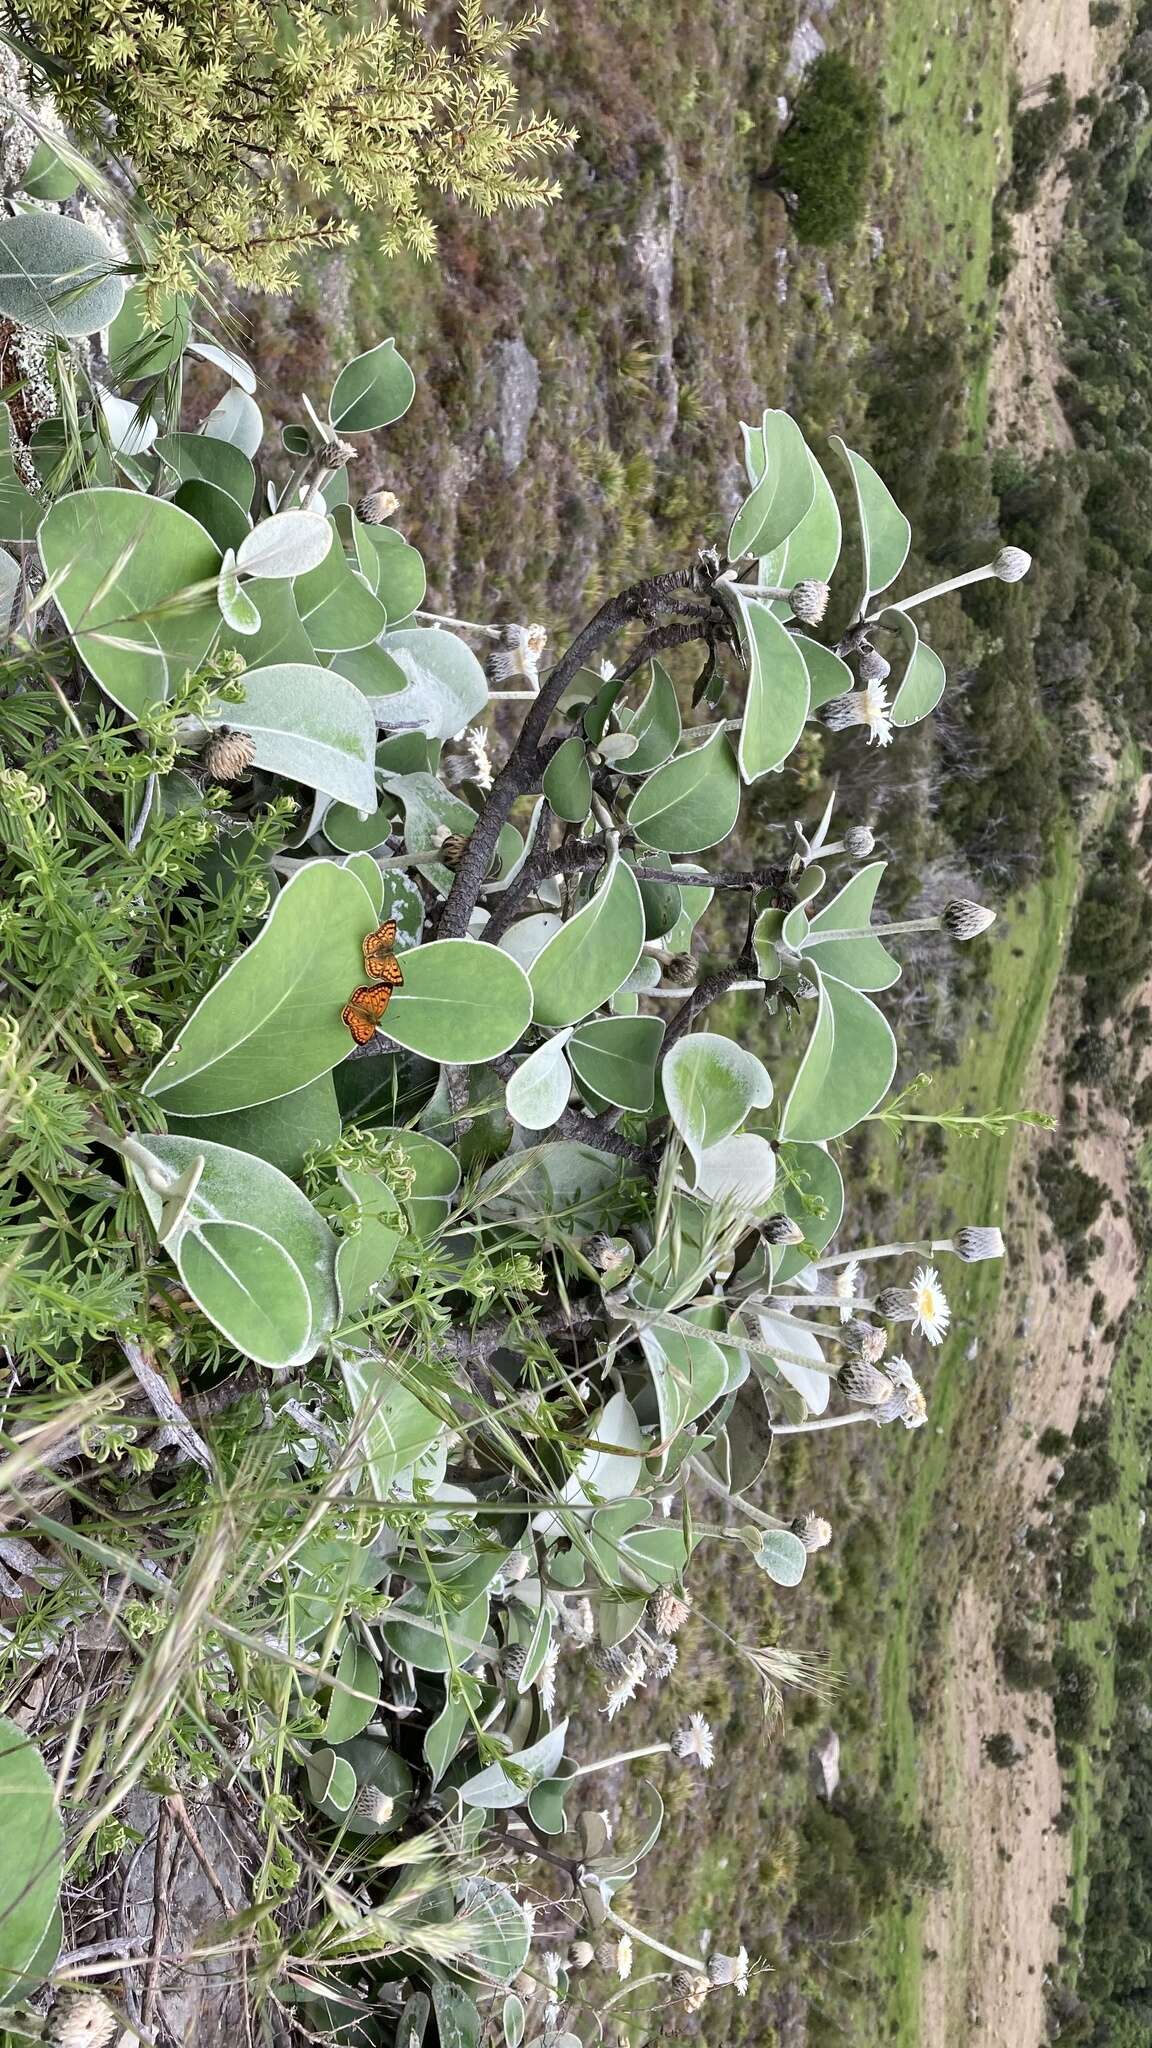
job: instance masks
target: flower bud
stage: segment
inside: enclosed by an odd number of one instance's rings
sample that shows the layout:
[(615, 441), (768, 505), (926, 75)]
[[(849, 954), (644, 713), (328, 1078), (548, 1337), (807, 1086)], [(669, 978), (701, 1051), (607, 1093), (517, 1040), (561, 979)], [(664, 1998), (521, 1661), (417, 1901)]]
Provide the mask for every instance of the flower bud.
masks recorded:
[(319, 453), (319, 464), (326, 471), (337, 471), (346, 467), (354, 458), (357, 452), (354, 446), (337, 438), (333, 438), (324, 444)]
[(764, 1219), (759, 1226), (761, 1238), (766, 1245), (773, 1247), (794, 1247), (804, 1242), (804, 1232), (801, 1226), (785, 1213), (779, 1212)]
[(952, 1249), (964, 1262), (975, 1262), (1003, 1257), (1005, 1248), (1001, 1232), (997, 1227), (967, 1226), (956, 1232), (952, 1240)]
[(993, 572), (997, 579), (1009, 583), (1014, 583), (1024, 578), (1029, 572), (1032, 565), (1032, 556), (1025, 550), (1012, 546), (1006, 546), (999, 551), (993, 563)]
[(663, 980), (670, 985), (677, 987), (690, 987), (695, 983), (697, 974), (695, 957), (689, 953), (673, 955), (663, 966)]
[(844, 849), (852, 860), (862, 860), (868, 858), (875, 848), (875, 836), (868, 826), (852, 826), (846, 831), (844, 837)]
[(451, 870), (456, 870), (462, 861), (470, 843), (470, 835), (449, 832), (437, 848), (437, 855), (440, 861)]
[(245, 779), (254, 757), (254, 744), (249, 734), (221, 726), (211, 734), (200, 758), (203, 769), (211, 780), (227, 783), (236, 783)]
[(951, 938), (960, 943), (968, 942), (983, 934), (996, 920), (996, 912), (970, 900), (956, 899), (946, 905), (941, 917), (941, 927)]
[(831, 1524), (825, 1519), (810, 1512), (798, 1516), (791, 1522), (791, 1532), (797, 1536), (803, 1545), (806, 1552), (810, 1554), (826, 1547), (830, 1544), (833, 1535)]
[(355, 508), (357, 518), (363, 523), (371, 525), (383, 525), (399, 510), (399, 499), (392, 491), (377, 489), (359, 498)]
[(893, 1398), (895, 1390), (888, 1376), (863, 1360), (858, 1358), (849, 1360), (836, 1376), (838, 1386), (849, 1399), (864, 1407), (879, 1407)]
[(880, 1291), (875, 1300), (875, 1310), (885, 1321), (910, 1322), (914, 1320), (918, 1312), (918, 1304), (915, 1294), (909, 1289), (892, 1286)]
[(828, 584), (817, 579), (803, 579), (790, 590), (788, 601), (793, 614), (801, 623), (814, 626), (820, 624), (824, 617), (831, 594)]
[(858, 657), (858, 671), (861, 682), (865, 684), (881, 682), (885, 681), (891, 672), (891, 664), (875, 649), (870, 646), (864, 646), (860, 651)]
[(572, 1943), (568, 1957), (569, 1967), (573, 1969), (582, 1969), (590, 1967), (596, 1959), (596, 1951), (594, 1946), (586, 1940), (581, 1939)]

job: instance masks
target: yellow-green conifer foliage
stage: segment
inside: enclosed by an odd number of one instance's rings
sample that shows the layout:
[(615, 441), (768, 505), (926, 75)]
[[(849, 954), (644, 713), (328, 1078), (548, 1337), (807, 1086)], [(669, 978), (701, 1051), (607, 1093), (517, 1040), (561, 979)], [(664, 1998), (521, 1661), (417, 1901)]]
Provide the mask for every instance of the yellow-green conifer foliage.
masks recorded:
[(82, 138), (99, 138), (127, 160), (154, 225), (153, 283), (182, 290), (193, 282), (197, 259), (221, 265), (244, 286), (282, 292), (295, 284), (294, 262), (307, 247), (347, 242), (359, 232), (340, 207), (371, 216), (385, 254), (405, 247), (430, 256), (436, 234), (425, 203), (430, 193), (448, 193), (482, 213), (549, 201), (558, 189), (540, 165), (569, 137), (549, 115), (519, 117), (507, 66), (512, 53), (542, 26), (538, 12), (505, 23), (492, 20), (481, 0), (463, 0), (448, 43), (425, 33), (423, 5), (405, 5), (399, 17), (385, 0), (332, 0), (323, 8), (244, 0), (0, 0), (0, 29), (28, 61), (33, 88), (50, 92), (65, 123)]

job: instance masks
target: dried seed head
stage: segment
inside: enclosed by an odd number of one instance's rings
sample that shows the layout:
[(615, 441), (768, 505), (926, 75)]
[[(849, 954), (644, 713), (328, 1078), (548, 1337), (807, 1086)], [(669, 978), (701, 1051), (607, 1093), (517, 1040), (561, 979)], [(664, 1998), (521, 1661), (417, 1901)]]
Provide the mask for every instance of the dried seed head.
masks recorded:
[(803, 579), (790, 590), (788, 602), (794, 615), (802, 624), (819, 625), (824, 617), (831, 594), (828, 584), (816, 579)]
[(685, 1723), (671, 1734), (670, 1745), (672, 1752), (679, 1760), (697, 1764), (705, 1771), (712, 1769), (715, 1753), (715, 1744), (713, 1730), (705, 1717), (697, 1713), (691, 1713)]
[(56, 1998), (49, 2014), (45, 2039), (50, 2048), (108, 2048), (120, 2029), (114, 2009), (104, 1997), (95, 1992), (65, 1992)]
[(569, 1968), (582, 1969), (590, 1967), (596, 1959), (596, 1950), (593, 1944), (585, 1940), (581, 1939), (572, 1943), (568, 1955)]
[(671, 1637), (677, 1635), (691, 1615), (690, 1602), (668, 1586), (663, 1586), (657, 1592), (651, 1604), (650, 1614), (655, 1632), (662, 1637)]
[(791, 1523), (791, 1530), (801, 1541), (806, 1552), (811, 1554), (828, 1546), (832, 1539), (832, 1528), (829, 1521), (811, 1512), (797, 1516)]
[(329, 471), (337, 471), (346, 467), (354, 458), (357, 452), (354, 446), (337, 438), (334, 438), (324, 444), (319, 453), (319, 463), (322, 468)]
[(886, 1336), (883, 1330), (859, 1318), (853, 1318), (844, 1324), (841, 1333), (841, 1342), (851, 1355), (869, 1365), (876, 1365), (883, 1358), (886, 1347)]
[(715, 1986), (733, 1986), (741, 1997), (747, 1993), (750, 1974), (749, 1958), (745, 1949), (741, 1947), (736, 1957), (716, 1953), (707, 1959), (707, 1972), (710, 1983)]
[(891, 672), (891, 664), (875, 648), (866, 645), (860, 649), (858, 657), (858, 671), (861, 682), (866, 685), (885, 682)]
[(663, 965), (663, 979), (668, 985), (680, 987), (690, 987), (696, 982), (697, 968), (694, 956), (688, 953), (674, 955)]
[(634, 1257), (632, 1247), (624, 1240), (599, 1234), (589, 1241), (587, 1248), (591, 1261), (601, 1273), (609, 1274), (620, 1271), (632, 1264)]
[(357, 518), (363, 523), (371, 525), (383, 525), (399, 510), (399, 499), (392, 491), (377, 489), (364, 495), (358, 500), (355, 508)]
[(672, 1979), (672, 1990), (677, 2000), (688, 2014), (694, 2014), (702, 2008), (712, 1987), (706, 1974), (683, 1969), (674, 1973)]
[(650, 1681), (661, 1683), (670, 1676), (678, 1661), (678, 1647), (672, 1642), (662, 1640), (648, 1651), (648, 1674)]
[(350, 1814), (358, 1819), (365, 1820), (380, 1829), (386, 1827), (394, 1812), (395, 1801), (377, 1786), (367, 1783), (360, 1787), (350, 1809)]
[(903, 1357), (897, 1357), (886, 1362), (886, 1370), (894, 1385), (894, 1392), (891, 1400), (878, 1405), (873, 1411), (873, 1416), (878, 1425), (899, 1421), (909, 1430), (921, 1428), (927, 1420), (927, 1407), (924, 1394)]
[(629, 1661), (628, 1653), (619, 1645), (598, 1645), (591, 1651), (591, 1659), (596, 1668), (609, 1677), (615, 1677), (622, 1673)]
[(595, 1961), (599, 1968), (615, 1973), (616, 1966), (617, 1948), (617, 1942), (611, 1939), (604, 1939), (595, 1948)]
[(992, 565), (994, 576), (1007, 583), (1014, 583), (1024, 578), (1029, 572), (1032, 565), (1032, 556), (1025, 550), (1012, 546), (1006, 546), (999, 551)]
[(458, 869), (470, 843), (470, 835), (449, 832), (437, 848), (438, 857), (443, 864), (452, 870)]
[(206, 774), (214, 781), (236, 784), (245, 778), (254, 758), (254, 743), (247, 733), (220, 726), (211, 734), (201, 754), (201, 764)]
[(855, 826), (848, 828), (844, 836), (844, 846), (846, 852), (852, 860), (862, 860), (868, 858), (875, 848), (875, 836), (868, 826)]
[(502, 682), (525, 681), (534, 687), (539, 683), (539, 663), (547, 644), (548, 635), (546, 627), (538, 623), (526, 625), (516, 624), (505, 627), (503, 647), (493, 652), (487, 665), (491, 680)]
[(764, 1219), (759, 1226), (761, 1238), (766, 1245), (773, 1247), (794, 1247), (804, 1242), (803, 1228), (793, 1219), (781, 1211)]
[(964, 1262), (975, 1262), (1003, 1257), (1005, 1248), (1001, 1232), (997, 1227), (967, 1226), (956, 1232), (952, 1240), (952, 1249)]
[(996, 912), (973, 901), (964, 899), (954, 899), (947, 904), (941, 916), (941, 927), (951, 938), (961, 943), (970, 941), (983, 934), (996, 920)]
[(909, 1289), (893, 1286), (882, 1290), (875, 1300), (876, 1312), (888, 1322), (910, 1322), (916, 1319), (918, 1311), (917, 1296)]
[(892, 1382), (885, 1373), (860, 1358), (849, 1360), (836, 1376), (838, 1386), (847, 1397), (861, 1406), (878, 1407), (892, 1398), (894, 1391)]

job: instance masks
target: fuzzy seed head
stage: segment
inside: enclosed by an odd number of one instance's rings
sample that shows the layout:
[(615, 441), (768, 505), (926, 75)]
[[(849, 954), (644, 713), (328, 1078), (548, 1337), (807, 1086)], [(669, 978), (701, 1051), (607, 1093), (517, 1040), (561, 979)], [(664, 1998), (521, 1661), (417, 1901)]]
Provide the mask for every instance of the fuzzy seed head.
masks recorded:
[(334, 437), (323, 445), (319, 457), (320, 466), (327, 471), (337, 471), (346, 467), (354, 458), (357, 452), (353, 445)]
[(778, 1212), (763, 1220), (760, 1226), (760, 1233), (764, 1243), (772, 1247), (792, 1247), (804, 1243), (804, 1231), (794, 1219), (782, 1212)]
[(871, 855), (875, 847), (875, 836), (868, 826), (852, 826), (846, 831), (844, 837), (845, 851), (852, 860), (865, 860)]
[(894, 1392), (893, 1384), (886, 1374), (861, 1358), (848, 1360), (836, 1376), (839, 1388), (850, 1400), (863, 1407), (877, 1408), (891, 1399)]
[(696, 961), (690, 953), (676, 954), (664, 964), (663, 977), (665, 983), (675, 987), (690, 987), (695, 983), (697, 974)]
[(888, 696), (882, 680), (868, 681), (865, 686), (832, 699), (821, 708), (816, 716), (828, 729), (839, 732), (859, 725), (865, 728), (867, 743), (885, 747), (891, 744), (893, 728), (889, 711)]
[(667, 1638), (677, 1635), (690, 1617), (691, 1607), (689, 1601), (677, 1593), (670, 1586), (663, 1586), (657, 1592), (651, 1605), (652, 1624), (657, 1635)]
[(713, 1731), (707, 1719), (698, 1713), (691, 1713), (684, 1724), (674, 1732), (670, 1739), (671, 1751), (679, 1760), (696, 1764), (705, 1771), (710, 1770), (714, 1762), (715, 1746)]
[(590, 1967), (596, 1959), (596, 1951), (593, 1944), (582, 1939), (573, 1942), (570, 1948), (568, 1957), (569, 1967), (573, 1969), (584, 1969)]
[(952, 1240), (952, 1249), (959, 1258), (966, 1262), (976, 1262), (1003, 1257), (1005, 1249), (1003, 1236), (997, 1227), (967, 1226), (958, 1230)]
[(996, 920), (996, 912), (973, 901), (964, 899), (954, 899), (947, 904), (941, 916), (941, 928), (952, 938), (961, 944), (970, 941), (985, 933)]
[(741, 1946), (737, 1956), (726, 1956), (718, 1953), (708, 1957), (707, 1970), (709, 1982), (714, 1986), (730, 1986), (736, 1989), (738, 1995), (744, 1996), (748, 1989), (750, 1973), (749, 1959), (746, 1950)]
[(395, 1803), (391, 1797), (369, 1782), (360, 1787), (350, 1809), (351, 1814), (359, 1819), (367, 1821), (379, 1829), (385, 1828), (391, 1819), (394, 1811)]
[(456, 870), (462, 861), (470, 843), (470, 835), (450, 832), (444, 838), (437, 850), (440, 861), (451, 870)]
[(381, 488), (361, 496), (355, 507), (357, 518), (363, 523), (370, 525), (383, 525), (399, 510), (399, 500), (393, 492)]
[(798, 1515), (790, 1524), (792, 1533), (798, 1537), (807, 1553), (811, 1554), (828, 1546), (831, 1542), (833, 1533), (831, 1525), (828, 1521), (812, 1512)]
[(706, 1974), (685, 1970), (676, 1971), (672, 1978), (672, 1990), (678, 2002), (687, 2013), (693, 2014), (699, 2011), (705, 2003), (712, 1987)]
[(814, 626), (822, 623), (831, 594), (828, 584), (816, 579), (803, 579), (790, 590), (788, 601), (793, 614), (801, 623)]
[(1014, 583), (1023, 579), (1030, 571), (1032, 564), (1032, 557), (1026, 550), (1012, 546), (1006, 546), (999, 551), (992, 566), (996, 578), (1007, 583)]
[(249, 734), (221, 726), (212, 733), (201, 755), (201, 763), (206, 774), (215, 782), (237, 783), (245, 779), (254, 757), (254, 744)]
[(886, 1336), (883, 1330), (859, 1318), (854, 1318), (844, 1324), (841, 1335), (841, 1341), (852, 1357), (859, 1359), (868, 1365), (877, 1365), (883, 1357), (886, 1347)]
[(114, 2009), (105, 1998), (96, 1992), (63, 1993), (56, 1998), (49, 2015), (45, 2041), (49, 2048), (108, 2048), (120, 2029)]

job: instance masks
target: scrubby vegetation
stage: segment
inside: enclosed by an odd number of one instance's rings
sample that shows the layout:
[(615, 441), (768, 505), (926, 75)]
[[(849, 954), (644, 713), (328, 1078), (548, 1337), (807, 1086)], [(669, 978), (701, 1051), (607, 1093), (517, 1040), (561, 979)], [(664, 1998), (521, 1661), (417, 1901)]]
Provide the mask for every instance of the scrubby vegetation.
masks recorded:
[(881, 98), (875, 86), (843, 54), (827, 53), (818, 58), (807, 74), (787, 126), (778, 143), (772, 171), (773, 181), (789, 196), (796, 233), (802, 242), (825, 246), (844, 240), (858, 228), (865, 209), (881, 114)]

